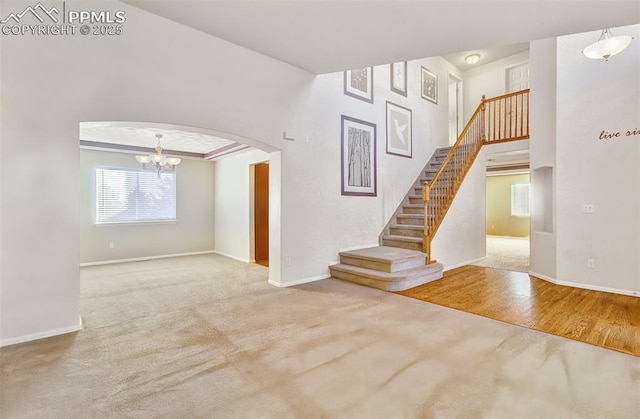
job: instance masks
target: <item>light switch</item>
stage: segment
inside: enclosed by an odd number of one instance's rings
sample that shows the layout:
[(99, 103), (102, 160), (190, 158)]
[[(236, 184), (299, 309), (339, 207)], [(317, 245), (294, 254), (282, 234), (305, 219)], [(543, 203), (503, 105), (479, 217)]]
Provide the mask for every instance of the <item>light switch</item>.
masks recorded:
[(583, 207), (583, 213), (594, 213), (594, 205), (592, 204), (584, 204)]

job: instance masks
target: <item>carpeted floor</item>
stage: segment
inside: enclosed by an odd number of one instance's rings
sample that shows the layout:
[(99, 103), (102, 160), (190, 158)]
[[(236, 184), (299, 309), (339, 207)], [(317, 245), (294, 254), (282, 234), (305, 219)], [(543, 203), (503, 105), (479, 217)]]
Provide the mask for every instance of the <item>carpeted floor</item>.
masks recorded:
[(245, 264), (216, 255), (198, 256), (83, 268), (81, 306), (85, 327), (81, 332), (1, 349), (0, 418), (80, 418), (295, 417), (302, 418), (325, 417), (365, 418), (382, 417), (478, 417), (499, 418), (584, 417), (638, 417), (640, 413), (640, 358), (622, 354), (385, 292), (331, 279), (285, 289), (267, 285), (267, 269), (255, 264)]
[(529, 237), (519, 238), (521, 237), (490, 236), (488, 235), (486, 241), (487, 245), (487, 257), (473, 265), (529, 273)]

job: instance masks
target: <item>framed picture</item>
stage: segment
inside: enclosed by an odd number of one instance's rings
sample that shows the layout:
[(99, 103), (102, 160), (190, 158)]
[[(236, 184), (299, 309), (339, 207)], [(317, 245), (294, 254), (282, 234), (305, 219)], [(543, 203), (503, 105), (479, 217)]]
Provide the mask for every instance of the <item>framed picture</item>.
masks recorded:
[(376, 141), (376, 124), (341, 115), (341, 170), (342, 186), (341, 191), (342, 195), (367, 196), (376, 196), (377, 192)]
[(390, 64), (390, 89), (394, 92), (407, 97), (407, 61)]
[(412, 158), (412, 110), (395, 104), (387, 100), (386, 105), (386, 153), (405, 157)]
[(437, 76), (433, 73), (424, 67), (422, 67), (421, 76), (421, 97), (436, 104), (437, 104), (437, 86)]
[(348, 95), (361, 100), (371, 103), (373, 103), (373, 67), (369, 67), (367, 68), (344, 71), (344, 94)]

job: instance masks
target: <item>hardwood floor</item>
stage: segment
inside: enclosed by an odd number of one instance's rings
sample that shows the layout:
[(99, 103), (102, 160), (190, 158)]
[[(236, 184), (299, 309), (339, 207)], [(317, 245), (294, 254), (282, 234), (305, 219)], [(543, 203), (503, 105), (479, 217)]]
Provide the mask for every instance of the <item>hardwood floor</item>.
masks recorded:
[(466, 266), (446, 272), (442, 279), (421, 286), (397, 293), (406, 296), (540, 331), (630, 354), (640, 357), (640, 298), (556, 285), (523, 273), (476, 266)]

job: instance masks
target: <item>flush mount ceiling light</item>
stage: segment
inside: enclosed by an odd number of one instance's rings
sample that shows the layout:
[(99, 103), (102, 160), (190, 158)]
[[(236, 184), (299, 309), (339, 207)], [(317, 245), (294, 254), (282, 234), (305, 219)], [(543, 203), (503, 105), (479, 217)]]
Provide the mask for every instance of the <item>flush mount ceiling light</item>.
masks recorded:
[(157, 142), (156, 153), (148, 155), (136, 155), (135, 157), (138, 162), (142, 164), (144, 170), (156, 170), (159, 177), (161, 172), (174, 171), (176, 166), (181, 162), (182, 159), (163, 156), (161, 144), (162, 134), (156, 134)]
[(466, 63), (471, 65), (475, 64), (479, 61), (480, 57), (480, 55), (478, 54), (471, 54), (465, 57), (465, 61)]
[(593, 59), (603, 59), (608, 62), (609, 57), (613, 56), (623, 51), (630, 43), (633, 37), (624, 35), (620, 36), (614, 36), (609, 29), (603, 29), (600, 38), (594, 43), (585, 48), (582, 52), (586, 57)]

